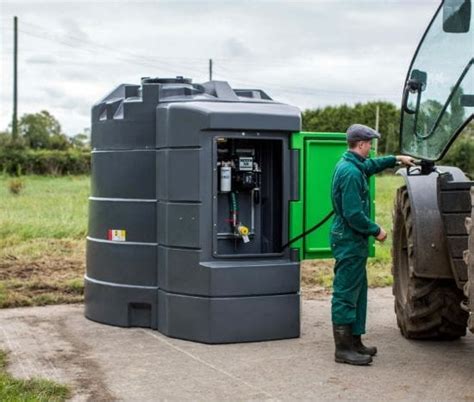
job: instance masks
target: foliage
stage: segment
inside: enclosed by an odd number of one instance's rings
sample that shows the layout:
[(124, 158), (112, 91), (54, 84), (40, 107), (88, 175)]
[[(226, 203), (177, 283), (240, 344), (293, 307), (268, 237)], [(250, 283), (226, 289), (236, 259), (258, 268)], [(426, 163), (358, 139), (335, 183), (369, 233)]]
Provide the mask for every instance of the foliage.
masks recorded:
[(90, 154), (88, 151), (72, 149), (64, 150), (35, 150), (27, 149), (23, 150), (19, 149), (0, 149), (0, 171), (11, 175), (32, 174), (48, 175), (85, 174), (90, 172), (91, 163)]
[(11, 133), (7, 131), (3, 132), (0, 132), (0, 150), (7, 150), (22, 149), (26, 148), (25, 140), (24, 139), (20, 137), (14, 140), (12, 137)]
[(70, 390), (66, 386), (57, 384), (51, 381), (40, 379), (14, 379), (7, 371), (7, 356), (5, 352), (0, 351), (0, 400), (5, 401), (64, 401), (70, 397)]
[(4, 132), (0, 132), (0, 148), (4, 148), (10, 145), (11, 141), (11, 133), (7, 131), (2, 131)]
[(60, 123), (48, 111), (44, 110), (38, 113), (24, 114), (19, 120), (18, 125), (20, 137), (24, 139), (25, 143), (29, 148), (36, 149), (67, 149), (69, 146), (69, 139), (62, 133)]
[(89, 136), (85, 133), (79, 133), (74, 136), (70, 138), (70, 142), (73, 147), (81, 149), (89, 149), (90, 147), (90, 141)]
[(24, 181), (18, 178), (13, 178), (15, 179), (11, 179), (8, 183), (8, 187), (11, 194), (15, 195), (19, 195), (22, 190), (23, 190), (24, 186)]
[(303, 126), (303, 130), (307, 131), (326, 132), (345, 132), (350, 125), (356, 123), (364, 124), (375, 128), (377, 105), (379, 108), (379, 131), (383, 134), (378, 144), (378, 152), (382, 154), (393, 153), (397, 152), (398, 148), (398, 139), (400, 116), (400, 111), (395, 105), (389, 102), (369, 102), (364, 104), (360, 103), (353, 106), (344, 105), (338, 106), (329, 106), (322, 108), (305, 110), (302, 115)]
[(442, 164), (447, 165), (456, 166), (462, 170), (472, 179), (474, 179), (474, 123), (469, 125), (455, 141), (451, 148), (441, 162)]
[(86, 149), (90, 149), (89, 130), (85, 128), (85, 132), (69, 137), (62, 133), (60, 124), (55, 117), (47, 111), (44, 110), (38, 113), (24, 114), (20, 119), (18, 123), (19, 131), (19, 138), (13, 139), (10, 131), (0, 132), (0, 149), (22, 149), (26, 148), (35, 149), (46, 149), (65, 150), (71, 148)]
[(91, 165), (89, 152), (90, 148), (89, 136), (87, 132), (77, 134), (70, 138), (63, 134), (59, 122), (48, 112), (44, 110), (38, 113), (24, 114), (19, 121), (19, 138), (13, 139), (10, 131), (0, 132), (0, 172), (18, 176), (22, 174), (60, 175), (71, 174), (86, 174), (90, 172)]

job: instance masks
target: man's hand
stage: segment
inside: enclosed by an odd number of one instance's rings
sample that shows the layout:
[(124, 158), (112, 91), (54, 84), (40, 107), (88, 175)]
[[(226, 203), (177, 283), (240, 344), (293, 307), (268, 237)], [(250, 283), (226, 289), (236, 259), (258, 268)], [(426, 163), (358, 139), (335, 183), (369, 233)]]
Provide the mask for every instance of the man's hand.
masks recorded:
[(397, 155), (396, 157), (397, 161), (401, 162), (404, 166), (415, 166), (415, 159), (409, 156), (401, 155)]
[(379, 233), (376, 237), (376, 240), (382, 242), (384, 242), (387, 238), (387, 234), (383, 228), (380, 228), (380, 232)]

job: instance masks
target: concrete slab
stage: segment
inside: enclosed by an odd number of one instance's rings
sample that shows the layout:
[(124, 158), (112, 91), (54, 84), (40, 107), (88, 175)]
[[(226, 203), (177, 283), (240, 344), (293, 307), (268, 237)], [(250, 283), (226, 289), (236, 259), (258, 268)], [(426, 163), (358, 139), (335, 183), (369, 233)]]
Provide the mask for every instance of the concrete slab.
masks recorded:
[(69, 384), (74, 388), (74, 400), (279, 400), (309, 399), (322, 400), (346, 399), (383, 400), (431, 400), (474, 399), (474, 335), (452, 342), (418, 342), (408, 341), (401, 337), (396, 325), (391, 290), (387, 288), (369, 291), (369, 333), (366, 339), (380, 348), (372, 367), (356, 367), (334, 363), (330, 316), (330, 298), (326, 296), (316, 300), (304, 300), (303, 305), (302, 338), (291, 340), (229, 345), (205, 345), (168, 338), (155, 331), (137, 328), (127, 329), (107, 326), (89, 321), (83, 317), (83, 306), (73, 305), (0, 310), (0, 348), (10, 351), (10, 371), (19, 378), (42, 377)]

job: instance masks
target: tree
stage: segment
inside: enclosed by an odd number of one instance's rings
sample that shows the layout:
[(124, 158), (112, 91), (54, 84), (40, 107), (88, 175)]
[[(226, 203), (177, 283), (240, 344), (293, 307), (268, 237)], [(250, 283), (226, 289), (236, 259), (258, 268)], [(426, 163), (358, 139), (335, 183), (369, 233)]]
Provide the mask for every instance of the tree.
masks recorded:
[(321, 132), (345, 132), (350, 125), (356, 123), (364, 124), (374, 128), (375, 125), (377, 105), (379, 108), (379, 130), (382, 134), (382, 138), (379, 142), (378, 147), (379, 153), (395, 153), (398, 149), (398, 139), (400, 115), (400, 111), (394, 104), (387, 102), (369, 102), (364, 104), (360, 103), (353, 106), (344, 105), (338, 106), (329, 106), (317, 109), (305, 110), (302, 117), (303, 123), (303, 130)]
[(0, 148), (4, 148), (8, 147), (11, 143), (12, 142), (11, 133), (10, 133), (7, 131), (4, 131), (0, 132)]
[(24, 114), (19, 121), (19, 131), (20, 135), (24, 140), (27, 146), (34, 149), (67, 149), (70, 145), (68, 138), (62, 133), (60, 123), (47, 111), (44, 110), (38, 113), (28, 114)]
[(474, 177), (474, 121), (473, 121), (465, 127), (440, 163), (441, 164), (456, 166), (465, 172), (472, 180)]
[(78, 133), (70, 139), (72, 145), (76, 148), (82, 149), (86, 149), (90, 147), (90, 140), (89, 136), (85, 133)]
[(450, 124), (453, 131), (457, 129), (462, 126), (466, 119), (466, 115), (467, 107), (463, 106), (462, 101), (464, 94), (463, 88), (460, 85), (457, 89), (451, 88), (452, 93), (453, 91), (453, 96), (450, 103), (450, 107), (451, 111), (450, 116), (450, 120), (449, 124)]
[(7, 129), (6, 131), (0, 131), (0, 150), (5, 149), (11, 150), (16, 149), (21, 149), (25, 148), (25, 144), (23, 138), (13, 138), (11, 131)]

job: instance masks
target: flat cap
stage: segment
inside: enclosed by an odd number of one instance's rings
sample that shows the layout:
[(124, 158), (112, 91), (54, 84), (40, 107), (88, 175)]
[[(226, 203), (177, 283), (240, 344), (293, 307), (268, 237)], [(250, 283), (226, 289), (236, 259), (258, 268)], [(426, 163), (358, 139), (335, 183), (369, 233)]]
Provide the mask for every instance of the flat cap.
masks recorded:
[(378, 132), (371, 128), (367, 126), (360, 124), (353, 124), (348, 128), (346, 133), (347, 135), (347, 141), (365, 141), (370, 140), (375, 138), (379, 138), (382, 136)]

